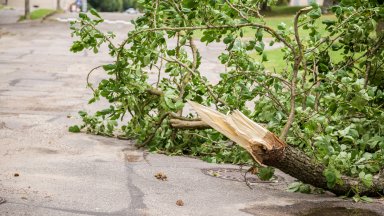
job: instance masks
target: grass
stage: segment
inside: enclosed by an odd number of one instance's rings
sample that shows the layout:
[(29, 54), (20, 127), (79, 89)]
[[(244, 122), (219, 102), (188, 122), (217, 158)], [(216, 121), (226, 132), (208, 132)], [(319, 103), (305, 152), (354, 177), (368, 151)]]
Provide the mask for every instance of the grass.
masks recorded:
[[(293, 27), (293, 23), (294, 17), (297, 11), (304, 7), (298, 6), (273, 6), (271, 11), (263, 13), (264, 17), (265, 25), (270, 27), (276, 30), (281, 23), (285, 23), (287, 28), (288, 29)], [(316, 21), (317, 24), (320, 30), (320, 33), (325, 33), (325, 25), (321, 21), (328, 20), (332, 20), (336, 19), (334, 15), (324, 15)], [(251, 28), (243, 28), (244, 32), (244, 38), (251, 38), (255, 36), (256, 30)], [(202, 31), (196, 31), (194, 34), (194, 38), (199, 39), (203, 36)], [(299, 35), (303, 36), (309, 32), (307, 31), (301, 30)], [(265, 37), (272, 37), (266, 34)], [(262, 24), (264, 23), (259, 23)]]
[[(278, 7), (272, 7), (272, 11), (264, 13), (264, 17), (265, 25), (277, 30), (277, 28), (281, 23), (285, 24), (287, 29), (293, 29), (293, 22), (295, 14), (299, 10), (304, 7), (276, 6)], [(277, 49), (264, 51), (268, 59), (269, 60), (263, 63), (267, 70), (272, 71), (272, 72), (276, 70), (277, 74), (283, 72), (287, 67), (287, 62), (283, 59), (284, 53), (279, 49)], [(328, 33), (325, 29), (326, 25), (321, 23), (325, 20), (334, 20), (337, 18), (333, 15), (322, 15), (316, 22), (317, 28), (321, 35), (325, 35)], [(243, 28), (244, 38), (251, 38), (255, 37), (256, 30), (251, 28)], [(342, 58), (341, 51), (337, 52), (331, 52), (331, 58), (334, 63), (339, 62)], [(301, 29), (300, 28), (299, 33), (302, 39), (306, 39), (310, 31)], [(250, 54), (256, 61), (261, 61), (262, 57), (255, 52)], [(203, 36), (202, 31), (195, 31), (194, 34), (194, 38), (199, 39)], [(271, 38), (271, 36), (265, 33), (264, 38)], [(288, 66), (288, 71), (292, 70)]]
[(49, 9), (38, 9), (33, 11), (32, 11), (30, 15), (30, 19), (33, 20), (44, 18), (46, 16), (54, 12), (55, 12), (55, 10)]
[[(286, 15), (282, 16), (264, 17), (265, 25), (270, 27), (276, 30), (278, 26), (282, 23), (284, 23), (285, 24), (287, 29), (292, 28), (293, 30), (293, 25), (294, 15)], [(323, 16), (319, 18), (316, 22), (316, 26), (317, 25), (319, 30), (322, 34), (326, 32), (325, 29), (325, 25), (321, 23), (323, 22), (321, 21), (328, 20), (332, 20), (336, 19), (334, 15), (323, 15)], [(252, 28), (248, 27), (244, 28), (243, 29), (244, 37), (247, 38), (251, 38), (255, 36), (256, 30)], [(194, 34), (194, 38), (199, 39), (203, 36), (202, 31), (196, 31)], [(309, 32), (304, 30), (300, 29), (300, 34), (301, 36), (305, 36)], [(265, 33), (265, 37), (271, 37), (270, 35), (266, 34)]]
[[(282, 58), (284, 58), (284, 54), (281, 49), (274, 49), (272, 50), (268, 50), (264, 52), (267, 55), (268, 61), (267, 61), (263, 63), (267, 71), (271, 71), (272, 72), (276, 71), (276, 73), (281, 73), (287, 68), (289, 72), (291, 69), (288, 64), (288, 68), (287, 66), (287, 62)], [(341, 61), (343, 57), (342, 52), (342, 50), (336, 51), (331, 51), (332, 50), (329, 51), (332, 63), (337, 63)], [(261, 62), (262, 57), (258, 54), (254, 52), (249, 55), (257, 61)]]
[(264, 11), (263, 15), (268, 17), (277, 16), (292, 15), (296, 14), (296, 12), (305, 7), (303, 6), (273, 6), (271, 9), (271, 11), (265, 12)]
[[(280, 72), (284, 71), (287, 66), (287, 65), (284, 59), (283, 60), (284, 54), (281, 50), (282, 49), (275, 49), (273, 50), (269, 50), (265, 51), (266, 56), (267, 54), (268, 61), (267, 61), (263, 63), (266, 69), (267, 70), (273, 72), (275, 69), (277, 73), (282, 73)], [(258, 53), (254, 52), (250, 54), (252, 58), (253, 58), (257, 61), (261, 62), (262, 58)]]
[[(271, 28), (276, 30), (280, 24), (284, 23), (285, 24), (287, 29), (293, 28), (293, 24), (294, 16), (276, 16), (272, 17), (266, 17), (265, 20), (265, 25), (271, 27)], [(328, 20), (332, 20), (336, 19), (334, 15), (324, 15), (316, 21), (316, 25), (317, 25), (319, 30), (322, 34), (326, 32), (325, 29), (325, 25), (321, 23), (323, 22), (321, 21)], [(244, 33), (244, 37), (254, 37), (256, 30), (251, 28), (245, 28)], [(300, 29), (300, 32), (299, 30), (301, 36), (304, 36), (310, 32)], [(269, 35), (264, 35), (267, 37), (272, 37)]]

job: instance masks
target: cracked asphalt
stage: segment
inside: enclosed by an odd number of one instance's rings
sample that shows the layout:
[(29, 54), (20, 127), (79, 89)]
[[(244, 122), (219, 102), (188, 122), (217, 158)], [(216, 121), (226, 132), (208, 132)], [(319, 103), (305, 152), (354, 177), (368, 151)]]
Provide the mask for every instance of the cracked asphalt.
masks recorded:
[[(232, 165), (209, 164), (197, 159), (185, 157), (172, 157), (159, 154), (151, 154), (135, 148), (132, 141), (101, 137), (83, 133), (75, 134), (67, 132), (69, 126), (80, 122), (76, 113), (80, 110), (93, 111), (106, 105), (102, 103), (88, 107), (87, 102), (91, 95), (90, 90), (86, 88), (85, 80), (88, 72), (93, 67), (113, 61), (104, 49), (97, 55), (87, 52), (76, 54), (68, 52), (71, 41), (68, 24), (54, 21), (15, 23), (22, 10), (1, 10), (0, 15), (0, 197), (5, 198), (6, 202), (0, 205), (0, 215), (117, 215), (221, 215), (298, 215), (325, 204), (329, 206), (358, 207), (371, 210), (379, 214), (383, 212), (382, 200), (374, 200), (372, 204), (354, 203), (349, 200), (345, 201), (328, 193), (320, 195), (289, 193), (284, 190), (295, 179), (278, 171), (281, 182), (268, 184), (262, 183), (253, 185), (253, 190), (249, 189), (244, 182), (231, 181), (204, 175), (200, 169), (222, 167), (239, 168)], [(218, 63), (217, 56), (224, 47), (218, 44), (207, 47), (197, 42), (205, 59), (203, 63), (204, 73), (213, 82), (217, 81), (218, 73), (224, 68)], [(114, 30), (117, 34), (116, 41), (120, 41), (131, 27), (123, 24), (102, 25), (103, 30)], [(110, 19), (131, 20), (133, 16), (122, 14), (102, 14)], [(153, 176), (160, 171), (167, 175), (167, 181), (160, 181)], [(98, 73), (91, 79), (94, 83), (103, 78), (102, 73)], [(176, 200), (182, 199), (185, 206), (176, 206)], [(74, 15), (65, 14), (56, 16), (70, 17)]]

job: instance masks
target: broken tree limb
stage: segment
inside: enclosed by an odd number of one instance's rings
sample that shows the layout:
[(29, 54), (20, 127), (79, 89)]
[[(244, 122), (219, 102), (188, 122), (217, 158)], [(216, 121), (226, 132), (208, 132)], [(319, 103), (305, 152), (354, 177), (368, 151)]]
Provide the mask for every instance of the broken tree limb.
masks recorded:
[(283, 148), (287, 145), (283, 142), (279, 141), (277, 137), (272, 133), (265, 128), (250, 120), (244, 115), (240, 111), (235, 111), (231, 114), (227, 116), (217, 111), (201, 105), (197, 103), (190, 101), (189, 103), (199, 115), (203, 121), (209, 125), (216, 130), (223, 134), (236, 143), (245, 149), (250, 152), (255, 161), (262, 165), (263, 165), (263, 159), (262, 155), (264, 149), (268, 150), (279, 149)]
[(363, 185), (359, 179), (342, 175), (343, 184), (338, 184), (333, 187), (328, 187), (326, 179), (324, 175), (325, 166), (311, 158), (300, 150), (290, 146), (281, 140), (274, 134), (265, 128), (249, 119), (239, 111), (235, 111), (229, 115), (225, 115), (217, 111), (194, 102), (189, 101), (189, 103), (198, 114), (204, 122), (224, 135), (242, 147), (249, 152), (256, 162), (264, 166), (264, 165), (275, 167), (305, 183), (310, 184), (316, 187), (326, 189), (338, 195), (352, 195), (356, 193), (369, 196), (378, 196), (384, 194), (384, 174), (382, 173), (373, 177), (373, 185), (369, 187)]
[(209, 129), (212, 127), (202, 121), (189, 121), (177, 119), (171, 119), (170, 121), (171, 125), (173, 128), (189, 130), (194, 129)]

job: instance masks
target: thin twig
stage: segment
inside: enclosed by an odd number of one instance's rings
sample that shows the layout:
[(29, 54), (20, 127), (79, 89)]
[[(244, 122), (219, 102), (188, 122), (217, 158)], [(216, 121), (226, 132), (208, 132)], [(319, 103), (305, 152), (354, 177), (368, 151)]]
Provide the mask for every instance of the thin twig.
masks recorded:
[[(177, 59), (171, 59), (165, 58), (163, 57), (164, 60), (168, 62), (174, 62), (178, 64), (184, 68), (192, 73), (192, 74), (197, 76), (201, 78), (201, 75), (195, 71), (192, 71), (191, 68), (190, 68), (182, 62)], [(199, 79), (203, 82), (202, 83), (206, 88), (211, 96), (218, 102), (222, 103), (224, 105), (228, 106), (227, 103), (222, 100), (217, 96), (215, 94), (210, 86), (206, 83), (201, 80), (203, 79)]]
[(95, 91), (92, 85), (89, 81), (90, 76), (93, 72), (94, 71), (104, 66), (102, 65), (100, 65), (96, 67), (92, 69), (91, 69), (87, 75), (86, 79), (87, 85), (94, 93)]
[(225, 0), (228, 5), (234, 10), (244, 19), (248, 21), (248, 18), (237, 8), (228, 0)]
[(300, 39), (298, 27), (298, 22), (299, 16), (303, 13), (308, 11), (312, 9), (312, 7), (307, 7), (298, 11), (294, 19), (294, 24), (295, 38), (299, 49), (299, 53), (293, 52), (294, 57), (294, 61), (293, 72), (291, 83), (292, 88), (291, 89), (290, 110), (290, 112), (286, 123), (281, 132), (280, 137), (281, 140), (285, 140), (285, 139), (288, 134), (289, 129), (290, 129), (295, 117), (296, 99), (296, 92), (297, 78), (300, 65), (303, 57), (302, 46)]

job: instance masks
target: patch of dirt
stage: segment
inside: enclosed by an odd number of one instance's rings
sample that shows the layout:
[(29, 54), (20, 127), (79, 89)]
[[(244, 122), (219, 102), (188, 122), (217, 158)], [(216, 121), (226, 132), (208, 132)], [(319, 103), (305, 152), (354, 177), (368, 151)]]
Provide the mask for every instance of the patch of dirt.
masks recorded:
[(132, 149), (128, 148), (126, 148), (122, 150), (123, 157), (126, 161), (131, 162), (139, 162), (143, 160), (144, 160), (144, 155), (142, 151)]
[(203, 173), (210, 176), (227, 180), (237, 181), (241, 182), (245, 182), (245, 180), (250, 183), (272, 183), (284, 182), (284, 178), (276, 175), (271, 178), (273, 179), (266, 181), (260, 180), (259, 177), (251, 172), (247, 173), (247, 169), (226, 168), (210, 168), (208, 169), (202, 169)]

